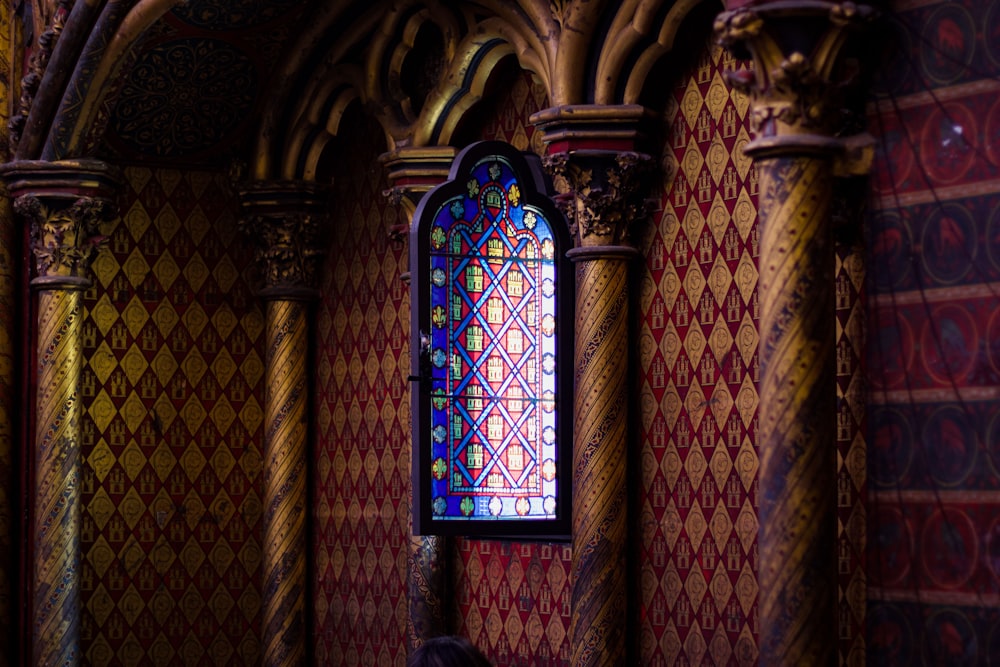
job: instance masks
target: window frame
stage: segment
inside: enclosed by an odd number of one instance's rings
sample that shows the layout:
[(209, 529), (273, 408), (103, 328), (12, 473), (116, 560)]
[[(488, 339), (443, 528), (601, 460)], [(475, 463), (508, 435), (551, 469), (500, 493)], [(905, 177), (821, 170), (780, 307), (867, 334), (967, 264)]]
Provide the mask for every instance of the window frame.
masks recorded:
[[(571, 534), (573, 406), (574, 320), (575, 283), (573, 267), (566, 254), (573, 246), (566, 219), (547, 193), (551, 191), (539, 158), (533, 154), (525, 154), (505, 142), (485, 141), (471, 144), (455, 156), (447, 180), (427, 193), (418, 204), (414, 214), (410, 240), (411, 354), (411, 384), (412, 444), (411, 457), (413, 534), (561, 541), (568, 540)], [(549, 224), (555, 245), (554, 260), (555, 277), (556, 419), (556, 509), (553, 518), (521, 518), (505, 519), (488, 517), (435, 519), (432, 506), (431, 390), (429, 337), (422, 333), (431, 331), (431, 229), (442, 206), (457, 196), (467, 195), (467, 184), (477, 165), (494, 156), (502, 158), (509, 164), (518, 183), (523, 203), (541, 211)]]

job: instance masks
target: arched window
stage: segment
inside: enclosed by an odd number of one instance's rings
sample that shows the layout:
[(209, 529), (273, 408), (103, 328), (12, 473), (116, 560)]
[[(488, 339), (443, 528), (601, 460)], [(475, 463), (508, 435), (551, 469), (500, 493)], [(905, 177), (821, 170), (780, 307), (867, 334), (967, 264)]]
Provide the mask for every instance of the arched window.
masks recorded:
[(572, 274), (564, 254), (571, 247), (564, 219), (547, 196), (537, 158), (526, 157), (504, 142), (482, 142), (468, 147), (455, 158), (448, 181), (428, 193), (417, 208), (411, 246), (411, 295), (414, 380), (413, 391), (413, 445), (414, 532), (420, 534), (559, 537), (569, 535), (572, 378), (565, 368), (572, 357)]

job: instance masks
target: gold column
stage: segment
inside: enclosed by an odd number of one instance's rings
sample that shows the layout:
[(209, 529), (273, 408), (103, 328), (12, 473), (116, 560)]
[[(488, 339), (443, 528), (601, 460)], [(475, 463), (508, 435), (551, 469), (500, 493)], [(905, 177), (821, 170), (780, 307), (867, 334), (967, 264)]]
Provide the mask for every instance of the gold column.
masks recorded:
[(89, 262), (102, 239), (98, 225), (112, 213), (111, 198), (118, 185), (117, 173), (100, 162), (75, 161), (50, 163), (26, 162), (9, 164), (3, 172), (17, 212), (31, 221), (31, 246), (35, 259), (36, 276), (31, 283), (38, 295), (36, 378), (32, 524), (32, 661), (34, 665), (78, 665), (81, 659), (80, 636), (80, 422), (83, 411), (78, 390), (82, 371), (82, 293), (90, 285)]
[(258, 257), (265, 285), (260, 294), (266, 301), (266, 382), (265, 407), (263, 547), (263, 664), (269, 667), (306, 665), (309, 658), (309, 546), (307, 537), (310, 412), (310, 305), (318, 296), (316, 281), (322, 252), (319, 242), (321, 221), (326, 211), (325, 201), (315, 184), (279, 182), (257, 184), (242, 193), (245, 229), (259, 242)]
[[(410, 650), (415, 649), (427, 639), (450, 633), (450, 599), (452, 540), (444, 536), (425, 536), (411, 535), (408, 556), (408, 607), (407, 632)], [(429, 147), (406, 147), (384, 154), (381, 159), (386, 167), (392, 187), (385, 193), (392, 202), (403, 208), (407, 224), (388, 230), (389, 235), (405, 243), (408, 239), (416, 206), (427, 191), (447, 178), (450, 166), (456, 152), (452, 146)], [(410, 274), (407, 270), (400, 278), (409, 284)]]
[(753, 55), (755, 72), (735, 71), (730, 81), (748, 90), (752, 97), (752, 119), (756, 136), (745, 151), (756, 160), (760, 177), (760, 399), (758, 440), (760, 449), (759, 516), (759, 581), (760, 661), (762, 665), (831, 665), (837, 662), (837, 502), (834, 266), (835, 256), (831, 206), (835, 169), (844, 152), (844, 144), (833, 136), (846, 119), (837, 116), (844, 65), (853, 62), (846, 52), (848, 29), (869, 15), (869, 8), (826, 2), (773, 2), (723, 13), (716, 21), (717, 36), (738, 56)]
[(571, 621), (572, 665), (579, 667), (627, 664), (628, 564), (626, 559), (628, 500), (626, 495), (629, 409), (629, 264), (640, 254), (629, 242), (630, 227), (646, 215), (644, 179), (651, 158), (631, 150), (639, 136), (637, 126), (644, 114), (642, 107), (611, 107), (590, 106), (549, 109), (531, 118), (543, 133), (550, 152), (544, 161), (553, 178), (558, 202), (568, 218), (577, 246), (566, 254), (576, 263), (574, 435), (573, 439)]

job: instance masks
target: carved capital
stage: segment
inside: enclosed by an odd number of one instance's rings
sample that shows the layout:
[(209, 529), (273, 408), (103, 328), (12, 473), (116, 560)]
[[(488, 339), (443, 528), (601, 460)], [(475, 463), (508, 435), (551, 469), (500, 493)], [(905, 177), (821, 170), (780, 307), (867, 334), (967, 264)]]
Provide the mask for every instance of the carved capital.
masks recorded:
[(859, 80), (862, 45), (850, 37), (875, 16), (873, 8), (846, 2), (802, 1), (777, 0), (721, 13), (715, 23), (716, 39), (739, 59), (753, 59), (753, 71), (741, 70), (730, 72), (727, 78), (731, 85), (748, 93), (752, 101), (751, 124), (757, 138), (747, 147), (747, 152), (780, 150), (786, 148), (824, 152), (839, 150), (839, 143), (833, 139), (849, 121), (846, 101), (852, 88)]
[(35, 261), (35, 275), (32, 286), (54, 289), (76, 289), (90, 285), (89, 267), (92, 259), (106, 239), (100, 227), (117, 215), (116, 196), (121, 183), (121, 174), (113, 165), (91, 160), (49, 161), (19, 161), (3, 165), (0, 170), (17, 212), (30, 224), (30, 242)]
[(609, 246), (628, 245), (633, 225), (645, 219), (649, 211), (647, 189), (653, 163), (650, 156), (636, 152), (576, 151), (548, 155), (542, 160), (552, 179), (557, 195), (555, 201), (566, 216), (579, 246)]
[(295, 293), (313, 292), (318, 289), (318, 274), (320, 262), (324, 254), (319, 243), (320, 220), (318, 216), (306, 213), (294, 213), (283, 216), (254, 216), (248, 220), (249, 226), (258, 237), (257, 259), (263, 271), (265, 292), (279, 296)]
[(325, 190), (314, 184), (287, 182), (257, 183), (241, 194), (244, 214), (239, 226), (255, 241), (256, 258), (263, 277), (264, 286), (260, 293), (264, 298), (286, 299), (310, 299), (318, 296), (318, 279), (325, 247), (322, 233), (328, 219), (328, 213)]
[(383, 154), (380, 159), (386, 168), (391, 187), (383, 192), (393, 206), (402, 207), (406, 222), (401, 222), (391, 226), (387, 231), (390, 238), (395, 241), (402, 241), (407, 238), (417, 204), (428, 191), (448, 178), (449, 170), (456, 153), (455, 148), (450, 146), (432, 146), (428, 147), (405, 147)]
[(32, 281), (32, 285), (78, 284), (89, 284), (89, 270), (91, 261), (98, 248), (106, 242), (107, 237), (100, 233), (100, 225), (113, 217), (113, 207), (106, 200), (90, 197), (81, 197), (66, 206), (67, 200), (56, 200), (45, 203), (37, 195), (25, 194), (14, 200), (14, 210), (31, 222), (31, 249), (36, 261), (37, 277)]

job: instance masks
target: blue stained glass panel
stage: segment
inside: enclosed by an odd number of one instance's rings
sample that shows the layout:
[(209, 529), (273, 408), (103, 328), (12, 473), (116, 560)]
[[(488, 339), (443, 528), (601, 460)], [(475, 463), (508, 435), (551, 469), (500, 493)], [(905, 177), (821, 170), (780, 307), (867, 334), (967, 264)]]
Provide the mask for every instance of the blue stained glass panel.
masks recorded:
[(474, 165), (463, 194), (450, 197), (434, 211), (430, 235), (429, 261), (430, 320), (427, 324), (431, 397), (430, 424), (431, 507), (433, 520), (553, 518), (557, 508), (557, 429), (556, 242), (551, 223), (543, 211), (524, 201), (514, 168), (501, 156), (490, 156)]

